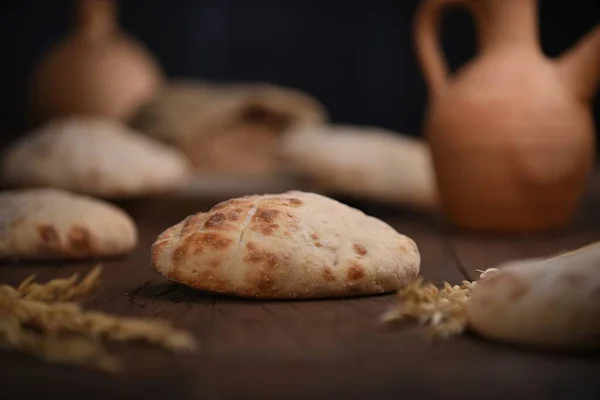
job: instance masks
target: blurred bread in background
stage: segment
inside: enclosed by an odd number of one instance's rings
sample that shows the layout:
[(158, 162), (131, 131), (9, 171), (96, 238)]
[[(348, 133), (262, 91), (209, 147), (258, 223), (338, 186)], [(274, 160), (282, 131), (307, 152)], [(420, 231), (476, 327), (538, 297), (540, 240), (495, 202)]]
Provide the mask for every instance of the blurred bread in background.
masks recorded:
[(136, 246), (138, 238), (137, 229), (129, 215), (115, 206), (104, 201), (55, 189), (26, 189), (3, 191), (0, 195), (0, 235), (0, 258), (49, 259), (66, 259), (121, 255), (130, 252)]
[(176, 80), (167, 85), (154, 99), (142, 107), (132, 122), (132, 126), (155, 138), (179, 146), (189, 158), (197, 171), (246, 176), (265, 176), (278, 174), (282, 168), (280, 154), (280, 136), (288, 129), (299, 124), (320, 124), (328, 119), (327, 111), (318, 100), (306, 93), (295, 89), (262, 83), (236, 83), (224, 84), (196, 81)]
[(188, 160), (180, 151), (150, 138), (131, 129), (119, 121), (101, 117), (70, 117), (51, 121), (29, 132), (8, 147), (3, 155), (0, 174), (4, 185), (10, 187), (24, 188), (33, 187), (51, 187), (106, 198), (118, 198), (142, 196), (177, 189), (187, 181), (191, 170)]
[(425, 141), (380, 128), (355, 126), (339, 124), (319, 126), (299, 126), (287, 132), (282, 138), (282, 152), (291, 169), (326, 193), (340, 194), (396, 205), (405, 205), (424, 210), (436, 209), (438, 205), (438, 199), (433, 166), (430, 159), (429, 149)]

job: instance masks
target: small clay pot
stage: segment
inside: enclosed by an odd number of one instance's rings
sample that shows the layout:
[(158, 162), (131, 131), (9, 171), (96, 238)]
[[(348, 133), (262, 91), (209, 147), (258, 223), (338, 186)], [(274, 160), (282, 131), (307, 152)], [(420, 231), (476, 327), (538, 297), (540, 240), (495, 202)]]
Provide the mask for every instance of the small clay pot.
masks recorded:
[(76, 17), (74, 31), (55, 45), (39, 63), (33, 74), (31, 82), (30, 105), (33, 119), (37, 122), (52, 118), (81, 114), (109, 117), (126, 120), (136, 112), (140, 105), (152, 97), (162, 81), (162, 72), (157, 62), (143, 45), (120, 30), (117, 21), (117, 3), (111, 0), (79, 0), (76, 4)]

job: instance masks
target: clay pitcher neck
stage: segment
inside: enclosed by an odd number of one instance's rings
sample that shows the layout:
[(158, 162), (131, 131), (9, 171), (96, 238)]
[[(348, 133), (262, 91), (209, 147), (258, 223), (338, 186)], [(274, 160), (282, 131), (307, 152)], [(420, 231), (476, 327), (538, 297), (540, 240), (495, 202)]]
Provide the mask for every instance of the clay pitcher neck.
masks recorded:
[(509, 49), (541, 52), (538, 36), (538, 19), (537, 0), (473, 0), (470, 4), (478, 28), (480, 53), (489, 53)]
[(117, 31), (118, 26), (117, 19), (117, 6), (115, 0), (78, 0), (76, 4), (75, 17), (75, 26), (79, 34), (86, 39), (96, 39), (105, 37)]

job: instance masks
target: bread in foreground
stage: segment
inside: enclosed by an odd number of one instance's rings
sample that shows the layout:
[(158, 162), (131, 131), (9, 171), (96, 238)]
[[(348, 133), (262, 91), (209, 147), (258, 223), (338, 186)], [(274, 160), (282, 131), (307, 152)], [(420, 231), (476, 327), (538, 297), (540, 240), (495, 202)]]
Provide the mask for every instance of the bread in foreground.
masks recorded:
[(552, 257), (514, 260), (483, 271), (478, 281), (463, 281), (461, 285), (452, 285), (446, 282), (442, 289), (418, 279), (398, 292), (398, 304), (382, 316), (382, 321), (388, 323), (412, 319), (429, 326), (434, 336), (449, 337), (470, 330), (492, 341), (529, 347), (562, 350), (600, 349), (600, 243), (593, 244)]
[(466, 309), (470, 327), (481, 335), (494, 340), (538, 347), (557, 348), (600, 348), (600, 242), (547, 259), (528, 259), (512, 261), (498, 267), (499, 271), (481, 280), (473, 290)]
[(135, 131), (118, 121), (100, 117), (83, 117), (79, 116), (50, 121), (27, 134), (9, 147), (3, 156), (1, 171), (3, 184), (13, 188), (50, 187), (106, 198), (134, 197), (170, 191), (181, 187), (189, 178), (191, 171), (190, 166), (185, 156), (177, 150)]
[(407, 205), (418, 209), (429, 210), (438, 208), (438, 198), (433, 166), (431, 162), (429, 149), (425, 141), (417, 139), (381, 128), (346, 125), (303, 125), (290, 130), (282, 137), (282, 155), (291, 165), (293, 170), (328, 193), (342, 194), (395, 205)]
[(136, 226), (130, 216), (119, 208), (105, 201), (56, 189), (40, 189), (11, 190), (0, 192), (0, 258), (45, 259), (78, 259), (96, 257), (121, 255), (131, 252), (137, 244), (138, 235)]
[(327, 197), (312, 193), (290, 191), (280, 194), (246, 196), (219, 203), (207, 212), (192, 215), (160, 234), (151, 248), (153, 268), (169, 279), (197, 289), (238, 296), (269, 299), (286, 298), (316, 298), (374, 294), (392, 291), (404, 286), (418, 275), (420, 264), (419, 250), (412, 239), (399, 233), (382, 221)]

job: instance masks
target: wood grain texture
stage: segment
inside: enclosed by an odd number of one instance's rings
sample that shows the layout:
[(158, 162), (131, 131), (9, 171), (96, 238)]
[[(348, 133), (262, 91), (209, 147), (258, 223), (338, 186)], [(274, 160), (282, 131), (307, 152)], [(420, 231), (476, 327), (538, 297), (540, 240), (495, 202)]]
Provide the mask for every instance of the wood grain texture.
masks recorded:
[[(101, 290), (86, 304), (91, 308), (119, 314), (167, 318), (177, 326), (191, 330), (200, 339), (201, 347), (196, 354), (176, 356), (139, 344), (121, 344), (108, 346), (124, 358), (127, 368), (123, 376), (109, 377), (87, 370), (48, 365), (31, 358), (14, 354), (0, 353), (0, 385), (7, 398), (30, 398), (53, 395), (63, 398), (112, 399), (139, 397), (150, 399), (251, 398), (445, 398), (455, 394), (463, 398), (475, 398), (592, 399), (600, 397), (600, 357), (596, 354), (581, 355), (534, 352), (491, 343), (470, 335), (443, 342), (431, 342), (420, 328), (412, 327), (397, 332), (377, 325), (377, 317), (395, 302), (394, 294), (332, 300), (291, 301), (254, 301), (211, 295), (170, 283), (150, 268), (150, 245), (162, 230), (192, 213), (210, 208), (211, 204), (191, 199), (131, 201), (121, 203), (134, 217), (140, 228), (140, 243), (136, 251), (125, 259), (105, 261)], [(476, 269), (517, 255), (540, 254), (584, 241), (600, 232), (589, 223), (557, 236), (524, 240), (468, 237), (449, 230), (436, 218), (365, 204), (356, 204), (366, 212), (386, 220), (398, 230), (416, 240), (422, 255), (421, 274), (429, 281), (458, 283)], [(79, 271), (83, 273), (95, 264), (91, 262), (81, 264), (27, 265), (0, 265), (0, 281), (15, 284), (35, 272), (41, 281)]]
[(565, 228), (557, 231), (534, 235), (512, 236), (497, 236), (470, 234), (458, 231), (446, 225), (441, 228), (443, 239), (449, 244), (458, 265), (472, 279), (478, 279), (480, 274), (475, 270), (485, 270), (504, 262), (516, 259), (553, 256), (600, 240), (600, 215), (597, 211), (600, 204), (600, 180), (596, 176), (588, 190), (587, 196), (583, 199), (578, 213), (571, 224)]

